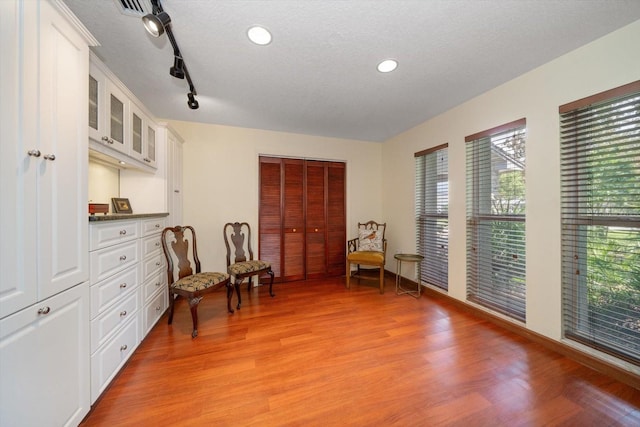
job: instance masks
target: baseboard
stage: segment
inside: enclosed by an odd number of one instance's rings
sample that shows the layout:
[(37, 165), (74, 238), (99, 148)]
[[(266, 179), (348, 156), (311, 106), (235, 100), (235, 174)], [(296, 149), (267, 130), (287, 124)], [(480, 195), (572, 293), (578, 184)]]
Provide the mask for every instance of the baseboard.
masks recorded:
[[(429, 287), (423, 286), (422, 290), (422, 294), (431, 298), (436, 298), (441, 299), (461, 310), (483, 319), (489, 321), (498, 326), (528, 339), (590, 368), (595, 370), (623, 383), (640, 390), (640, 376), (613, 364), (558, 341), (554, 340), (514, 323), (510, 322), (488, 312), (480, 309), (460, 300), (454, 298), (444, 293), (435, 290)], [(385, 270), (385, 276), (389, 276), (395, 278), (395, 274)], [(417, 282), (408, 280), (414, 284)]]

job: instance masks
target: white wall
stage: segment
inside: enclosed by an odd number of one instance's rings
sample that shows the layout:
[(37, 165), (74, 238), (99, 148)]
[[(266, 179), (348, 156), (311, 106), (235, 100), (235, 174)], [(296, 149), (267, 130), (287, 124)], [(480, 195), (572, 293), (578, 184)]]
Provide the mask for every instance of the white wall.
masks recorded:
[(89, 160), (88, 169), (88, 201), (91, 203), (105, 203), (110, 205), (110, 212), (112, 211), (111, 198), (115, 198), (119, 197), (119, 169), (109, 166)]
[(233, 127), (174, 121), (170, 124), (184, 139), (183, 183), (184, 203), (184, 225), (193, 225), (198, 235), (198, 252), (204, 270), (226, 271), (226, 252), (222, 232), (225, 222), (246, 221), (253, 227), (252, 246), (257, 255), (257, 242), (259, 195), (259, 155), (265, 155), (346, 162), (347, 226), (347, 236), (354, 236), (358, 222), (371, 219), (382, 220), (381, 184), (382, 180), (382, 144)]
[(384, 143), (383, 150), (383, 212), (393, 233), (389, 243), (391, 254), (398, 248), (404, 250), (415, 249), (414, 194), (414, 153), (444, 143), (449, 143), (449, 173), (450, 205), (449, 295), (460, 300), (466, 300), (465, 257), (465, 136), (524, 117), (527, 121), (526, 165), (527, 231), (527, 315), (526, 328), (556, 340), (561, 340), (561, 223), (558, 107), (563, 104), (640, 79), (640, 20), (576, 50), (461, 105)]

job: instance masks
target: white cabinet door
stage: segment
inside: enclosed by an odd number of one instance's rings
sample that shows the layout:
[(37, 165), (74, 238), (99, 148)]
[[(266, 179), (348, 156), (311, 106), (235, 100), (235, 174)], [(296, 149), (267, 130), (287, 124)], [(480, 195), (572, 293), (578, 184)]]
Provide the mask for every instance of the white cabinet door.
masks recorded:
[(89, 284), (84, 283), (0, 320), (0, 426), (77, 426), (90, 409)]
[(183, 180), (183, 149), (182, 140), (177, 137), (170, 129), (167, 133), (168, 143), (168, 193), (169, 211), (170, 215), (168, 219), (168, 224), (172, 226), (178, 225), (182, 225), (183, 190), (182, 186)]
[(145, 147), (145, 156), (143, 160), (144, 161), (151, 166), (155, 168), (157, 167), (157, 129), (154, 123), (149, 119), (147, 119), (146, 126), (145, 138), (146, 142)]
[(106, 94), (105, 99), (107, 107), (106, 112), (107, 129), (109, 138), (108, 142), (112, 148), (125, 154), (130, 154), (130, 139), (128, 135), (129, 129), (129, 101), (125, 94), (111, 81), (107, 79), (106, 88)]
[[(37, 298), (36, 253), (36, 203), (37, 199), (36, 188), (37, 169), (43, 160), (35, 156), (40, 152), (37, 137), (37, 127), (33, 125), (37, 115), (37, 81), (38, 69), (37, 32), (28, 30), (37, 27), (37, 3), (13, 0), (0, 2), (0, 84), (0, 224), (2, 228), (0, 240), (0, 269), (2, 276), (0, 283), (0, 318), (12, 313), (35, 302)], [(22, 40), (23, 46), (21, 50), (18, 40)]]
[(40, 141), (42, 156), (37, 159), (38, 231), (38, 296), (40, 300), (84, 281), (88, 280), (88, 225), (87, 204), (88, 132), (86, 123), (88, 90), (88, 46), (86, 40), (46, 2), (40, 2)]
[(106, 145), (109, 140), (108, 134), (106, 128), (106, 116), (105, 112), (106, 104), (106, 75), (96, 66), (90, 63), (89, 80), (89, 138)]

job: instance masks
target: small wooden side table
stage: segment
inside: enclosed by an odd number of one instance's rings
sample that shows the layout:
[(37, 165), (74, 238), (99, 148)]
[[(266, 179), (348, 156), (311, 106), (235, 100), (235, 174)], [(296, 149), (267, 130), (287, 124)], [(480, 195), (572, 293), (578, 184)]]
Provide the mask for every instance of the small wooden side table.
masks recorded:
[[(396, 295), (408, 294), (416, 298), (419, 298), (421, 293), (421, 261), (425, 258), (421, 255), (415, 254), (395, 254), (394, 257), (397, 261), (396, 276)], [(403, 287), (401, 283), (402, 278), (401, 273), (402, 263), (405, 262), (417, 263), (417, 289), (408, 289)]]

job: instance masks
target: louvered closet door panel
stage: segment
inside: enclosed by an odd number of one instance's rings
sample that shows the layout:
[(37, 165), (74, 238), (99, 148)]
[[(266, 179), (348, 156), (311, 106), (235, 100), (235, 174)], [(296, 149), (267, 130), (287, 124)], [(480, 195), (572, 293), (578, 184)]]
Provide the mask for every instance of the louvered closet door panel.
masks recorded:
[(288, 281), (301, 280), (305, 278), (305, 224), (304, 201), (304, 161), (296, 159), (282, 159), (284, 172), (283, 201), (283, 244), (284, 254), (283, 273), (282, 277), (283, 281)]
[(327, 271), (328, 275), (342, 275), (345, 271), (346, 245), (346, 218), (345, 195), (346, 176), (345, 171), (345, 163), (332, 162), (327, 165), (327, 222)]
[(326, 258), (326, 187), (326, 162), (310, 161), (306, 161), (306, 168), (306, 253), (306, 266), (307, 278), (315, 278), (325, 276), (327, 271)]
[(281, 235), (282, 231), (281, 198), (282, 194), (281, 173), (281, 161), (278, 159), (260, 157), (260, 178), (259, 247), (259, 258), (270, 262), (276, 278), (282, 277), (281, 260)]

